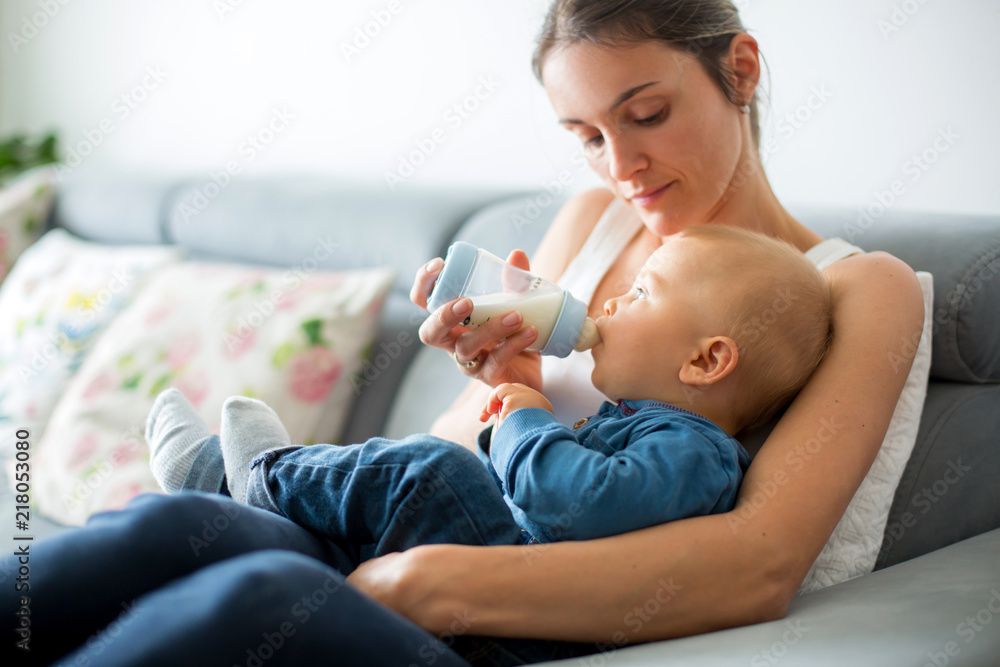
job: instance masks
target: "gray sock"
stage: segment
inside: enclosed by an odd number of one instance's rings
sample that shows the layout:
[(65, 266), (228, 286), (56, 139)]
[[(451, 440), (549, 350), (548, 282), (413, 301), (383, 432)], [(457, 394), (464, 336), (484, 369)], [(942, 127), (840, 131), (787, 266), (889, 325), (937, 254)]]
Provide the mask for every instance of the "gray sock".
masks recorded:
[(172, 388), (159, 393), (147, 417), (145, 436), (151, 450), (150, 463), (154, 478), (167, 493), (178, 493), (190, 468), (206, 439), (212, 434), (196, 410), (179, 390)]
[(267, 451), (292, 445), (290, 438), (277, 414), (265, 402), (241, 396), (236, 396), (228, 398), (223, 406), (220, 433), (220, 441), (229, 489), (233, 498), (240, 502), (245, 502), (251, 462), (261, 454)]

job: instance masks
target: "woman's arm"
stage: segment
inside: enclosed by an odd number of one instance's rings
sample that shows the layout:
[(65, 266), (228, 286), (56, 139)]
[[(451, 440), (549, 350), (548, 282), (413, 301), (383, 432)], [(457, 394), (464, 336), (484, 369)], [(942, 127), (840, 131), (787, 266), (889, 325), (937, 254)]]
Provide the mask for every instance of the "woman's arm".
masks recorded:
[[(501, 320), (497, 319), (464, 335), (461, 342), (453, 340), (454, 326), (462, 317), (449, 317), (447, 312), (438, 311), (430, 316), (421, 329), (421, 338), (425, 343), (453, 352), (461, 346), (460, 353), (463, 359), (473, 359), (479, 350), (495, 345), (490, 351), (490, 358), (481, 367), (467, 373), (472, 375), (472, 380), (451, 406), (437, 418), (430, 430), (431, 434), (474, 448), (476, 436), (484, 425), (477, 418), (493, 387), (504, 382), (520, 382), (541, 391), (542, 383), (537, 353), (523, 352), (534, 341), (535, 335), (521, 335), (503, 341), (503, 336), (510, 332), (501, 329)], [(615, 196), (607, 189), (594, 189), (575, 196), (561, 208), (536, 251), (531, 267), (534, 272), (553, 280), (557, 280), (583, 245), (597, 221)], [(427, 298), (440, 269), (431, 272), (419, 271), (411, 291), (411, 301), (422, 307), (426, 307)], [(516, 331), (520, 326), (520, 321), (510, 329)]]
[(920, 288), (912, 269), (886, 253), (871, 253), (840, 260), (825, 271), (834, 289), (836, 338), (828, 355), (784, 415), (747, 471), (735, 509), (730, 513), (686, 519), (619, 536), (586, 542), (565, 542), (535, 547), (494, 547), (424, 546), (365, 564), (349, 577), (354, 584), (432, 632), (447, 632), (457, 613), (473, 621), (473, 633), (484, 635), (630, 643), (687, 635), (782, 617), (803, 578), (833, 530), (878, 452), (912, 361), (910, 340), (922, 330), (923, 306)]

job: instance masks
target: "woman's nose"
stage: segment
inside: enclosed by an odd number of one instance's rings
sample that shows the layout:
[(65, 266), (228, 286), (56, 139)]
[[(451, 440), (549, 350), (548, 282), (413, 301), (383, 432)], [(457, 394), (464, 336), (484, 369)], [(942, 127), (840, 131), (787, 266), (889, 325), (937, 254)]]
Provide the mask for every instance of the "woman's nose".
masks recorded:
[(623, 182), (631, 180), (636, 171), (648, 166), (641, 152), (634, 149), (623, 135), (612, 135), (605, 139), (608, 150), (609, 160), (608, 168), (610, 176), (616, 181)]

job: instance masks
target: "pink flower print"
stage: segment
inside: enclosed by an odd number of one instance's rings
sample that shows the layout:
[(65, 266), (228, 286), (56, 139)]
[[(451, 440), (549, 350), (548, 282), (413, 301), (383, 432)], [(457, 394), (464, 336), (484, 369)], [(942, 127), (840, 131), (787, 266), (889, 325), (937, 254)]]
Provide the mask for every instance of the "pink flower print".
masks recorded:
[(88, 463), (91, 458), (97, 449), (98, 443), (98, 438), (92, 433), (88, 433), (79, 440), (74, 446), (69, 456), (67, 464), (69, 468), (76, 468)]
[(329, 275), (315, 275), (310, 277), (306, 282), (306, 287), (310, 292), (325, 291), (330, 291), (334, 290), (344, 283), (346, 277), (342, 274), (337, 273)]
[(311, 403), (320, 402), (326, 398), (342, 371), (342, 365), (338, 357), (330, 350), (321, 346), (315, 346), (292, 359), (289, 380), (289, 389), (291, 394), (301, 400)]
[(209, 384), (207, 376), (203, 370), (197, 369), (185, 375), (172, 383), (172, 386), (178, 389), (191, 403), (194, 407), (199, 408), (209, 391)]
[(146, 314), (145, 323), (148, 325), (154, 325), (165, 320), (169, 316), (173, 309), (173, 303), (159, 303), (151, 310)]
[(178, 337), (167, 353), (166, 360), (168, 365), (172, 370), (176, 370), (185, 365), (194, 357), (200, 346), (200, 338), (197, 333), (192, 332)]
[[(124, 508), (130, 500), (141, 493), (153, 490), (154, 489), (144, 489), (139, 483), (131, 483), (117, 488), (110, 493), (101, 509), (110, 510), (116, 510)], [(159, 489), (154, 490), (159, 491)]]
[(111, 461), (115, 466), (125, 465), (138, 458), (141, 449), (137, 440), (117, 447), (112, 454)]
[(241, 356), (254, 346), (256, 339), (256, 329), (247, 325), (243, 324), (229, 330), (224, 337), (222, 347), (222, 352), (224, 356), (230, 359), (235, 359)]
[(299, 305), (305, 296), (301, 287), (281, 293), (280, 297), (276, 302), (276, 308), (279, 310), (286, 310), (293, 309)]
[(385, 297), (377, 299), (368, 304), (367, 309), (367, 314), (374, 318), (378, 316), (382, 309), (385, 301)]
[(104, 372), (93, 379), (84, 390), (81, 398), (85, 401), (91, 401), (101, 394), (107, 391), (113, 387), (115, 383), (111, 373)]
[(5, 230), (0, 230), (0, 251), (3, 251), (7, 247), (8, 243), (8, 232), (4, 231)]

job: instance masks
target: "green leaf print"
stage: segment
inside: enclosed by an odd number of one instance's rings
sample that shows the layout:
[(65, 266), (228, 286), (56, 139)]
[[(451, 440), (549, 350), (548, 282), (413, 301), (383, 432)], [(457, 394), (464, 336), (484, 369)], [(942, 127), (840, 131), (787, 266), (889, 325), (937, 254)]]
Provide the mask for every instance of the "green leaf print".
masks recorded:
[(167, 387), (172, 377), (171, 372), (163, 375), (155, 381), (150, 389), (149, 394), (150, 397), (155, 397)]
[(122, 384), (122, 389), (135, 390), (141, 382), (144, 374), (140, 371), (133, 374), (132, 376), (126, 377)]
[(320, 346), (329, 347), (322, 338), (322, 331), (323, 321), (317, 318), (305, 321), (300, 325), (309, 340), (308, 347)]
[(371, 357), (374, 351), (376, 341), (373, 337), (365, 347), (361, 350), (360, 357), (362, 364), (366, 364)]
[(28, 234), (32, 233), (36, 230), (38, 225), (38, 219), (34, 216), (30, 216), (25, 220), (24, 227), (24, 232)]
[(291, 342), (287, 342), (278, 347), (272, 357), (272, 365), (276, 368), (281, 368), (287, 364), (294, 354), (295, 348)]
[(117, 363), (120, 368), (124, 368), (132, 363), (134, 359), (134, 355), (130, 353), (125, 355), (120, 358)]

